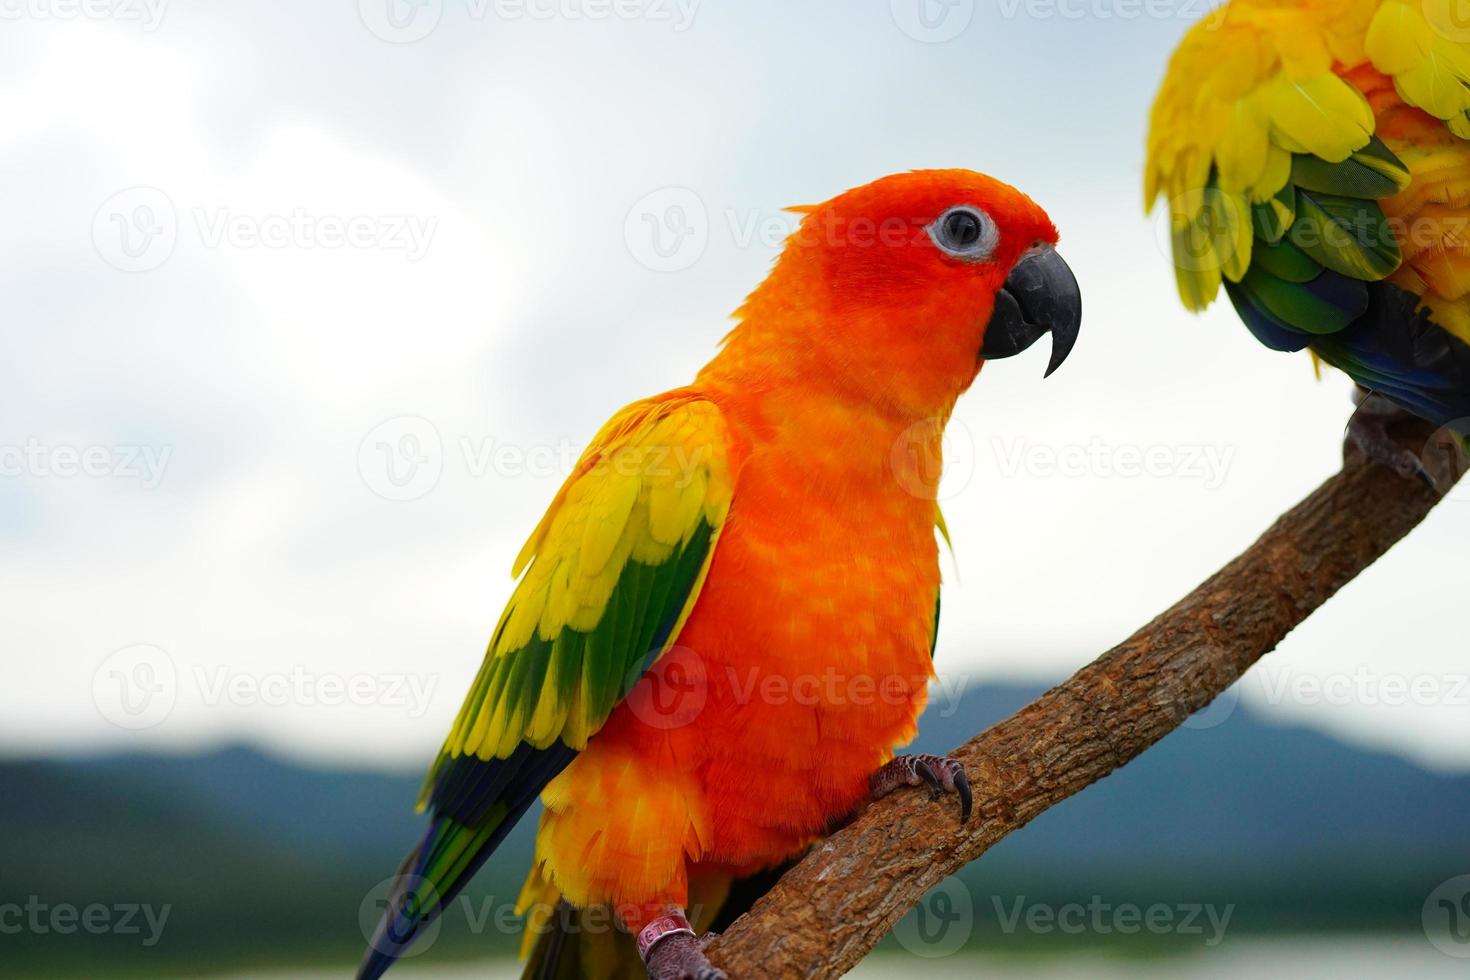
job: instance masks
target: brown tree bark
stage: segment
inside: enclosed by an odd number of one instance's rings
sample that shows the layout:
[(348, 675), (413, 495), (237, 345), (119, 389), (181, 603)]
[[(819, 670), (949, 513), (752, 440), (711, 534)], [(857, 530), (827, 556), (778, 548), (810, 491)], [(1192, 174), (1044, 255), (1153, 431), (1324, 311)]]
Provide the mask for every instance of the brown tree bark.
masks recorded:
[[(1284, 515), (1247, 550), (1148, 625), (1010, 718), (976, 736), (951, 754), (965, 766), (974, 789), (976, 809), (967, 826), (957, 823), (957, 805), (934, 806), (923, 791), (900, 792), (877, 802), (813, 850), (708, 948), (711, 959), (737, 979), (837, 977), (855, 965), (928, 890), (1041, 813), (1132, 760), (1214, 699), (1306, 617), (1420, 523), (1440, 498), (1423, 481), (1405, 479), (1352, 453), (1342, 470)], [(1451, 486), (1463, 467), (1450, 452), (1431, 453), (1430, 465), (1441, 488)], [(1429, 428), (1414, 423), (1403, 436), (1408, 445), (1429, 444)]]

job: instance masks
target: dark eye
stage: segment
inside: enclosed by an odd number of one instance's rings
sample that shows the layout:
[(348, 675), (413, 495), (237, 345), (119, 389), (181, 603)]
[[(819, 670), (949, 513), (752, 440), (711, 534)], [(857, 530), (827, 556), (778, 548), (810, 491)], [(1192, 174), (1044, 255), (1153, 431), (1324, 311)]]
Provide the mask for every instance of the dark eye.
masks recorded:
[(941, 214), (927, 230), (937, 247), (948, 254), (969, 261), (981, 261), (989, 257), (998, 240), (998, 231), (994, 223), (986, 213), (972, 206), (963, 205), (954, 207)]

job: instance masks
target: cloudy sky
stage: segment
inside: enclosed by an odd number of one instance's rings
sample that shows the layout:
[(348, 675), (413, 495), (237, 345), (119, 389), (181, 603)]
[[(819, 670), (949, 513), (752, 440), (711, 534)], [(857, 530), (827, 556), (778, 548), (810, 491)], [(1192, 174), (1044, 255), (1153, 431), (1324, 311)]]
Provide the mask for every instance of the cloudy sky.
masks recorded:
[[(444, 734), (510, 588), (509, 563), (577, 452), (608, 414), (632, 399), (684, 383), (713, 352), (731, 312), (769, 266), (791, 221), (782, 206), (814, 202), (894, 170), (967, 166), (1018, 184), (1051, 211), (1088, 304), (1083, 338), (1063, 371), (1043, 383), (1044, 349), (989, 368), (954, 420), (944, 501), (958, 556), (948, 568), (939, 662), (950, 677), (1053, 679), (1066, 675), (1179, 598), (1336, 468), (1349, 395), (1342, 378), (1315, 382), (1306, 360), (1261, 350), (1224, 308), (1194, 318), (1177, 307), (1168, 263), (1140, 201), (1143, 132), (1149, 100), (1171, 46), (1207, 6), (1200, 0), (827, 0), (354, 0), (207, 5), (164, 0), (12, 0), (0, 38), (0, 273), (7, 355), (0, 363), (0, 573), (7, 683), (0, 687), (0, 744), (11, 754), (126, 747), (186, 750), (242, 738), (297, 756), (417, 767)], [(1465, 575), (1452, 561), (1470, 530), (1470, 502), (1455, 499), (1303, 627), (1240, 684), (1240, 702), (1444, 769), (1470, 769), (1470, 654), (1462, 626)]]

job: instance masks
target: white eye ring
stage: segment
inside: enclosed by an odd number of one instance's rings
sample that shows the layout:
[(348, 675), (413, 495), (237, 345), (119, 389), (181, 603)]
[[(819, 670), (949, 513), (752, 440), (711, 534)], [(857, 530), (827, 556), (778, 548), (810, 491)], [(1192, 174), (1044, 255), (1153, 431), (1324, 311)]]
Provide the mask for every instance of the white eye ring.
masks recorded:
[(958, 205), (947, 210), (925, 229), (936, 246), (946, 254), (965, 261), (978, 262), (989, 258), (998, 243), (999, 231), (994, 221), (982, 210), (970, 205)]

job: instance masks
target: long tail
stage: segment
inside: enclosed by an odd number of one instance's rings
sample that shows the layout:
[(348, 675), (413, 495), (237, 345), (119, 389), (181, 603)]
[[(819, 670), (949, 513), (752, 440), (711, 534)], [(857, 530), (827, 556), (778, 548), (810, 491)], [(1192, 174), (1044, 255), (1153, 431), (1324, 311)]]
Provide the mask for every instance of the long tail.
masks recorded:
[(426, 926), (437, 918), (488, 859), (538, 797), (539, 792), (576, 754), (561, 744), (548, 749), (534, 749), (523, 744), (509, 759), (480, 760), (473, 757), (457, 757), (432, 773), (429, 800), (433, 816), (424, 837), (404, 859), (392, 881), (385, 908), (358, 971), (356, 980), (378, 980), (407, 949)]
[[(439, 817), (432, 822), (423, 839), (404, 859), (394, 877), (382, 914), (357, 973), (357, 980), (378, 980), (409, 947), (423, 930), (438, 917), (503, 839), (515, 823), (515, 819), (494, 821), (482, 828), (467, 827), (447, 818)], [(461, 870), (458, 874), (436, 874), (436, 857), (445, 857)], [(439, 882), (447, 882), (447, 891), (441, 892)]]

